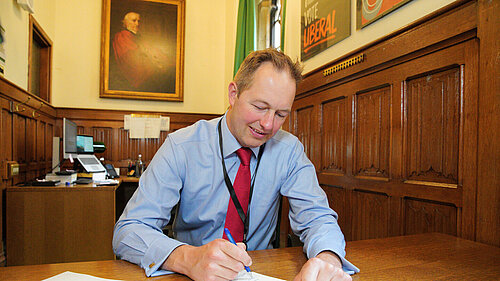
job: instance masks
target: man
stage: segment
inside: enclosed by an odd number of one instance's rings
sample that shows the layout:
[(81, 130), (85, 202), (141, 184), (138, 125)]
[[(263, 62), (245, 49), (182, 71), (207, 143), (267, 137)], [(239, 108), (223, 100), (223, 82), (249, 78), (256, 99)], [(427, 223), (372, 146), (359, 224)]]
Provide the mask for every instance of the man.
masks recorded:
[[(337, 214), (328, 207), (327, 198), (317, 181), (314, 167), (305, 155), (303, 147), (296, 137), (280, 129), (290, 112), (295, 95), (296, 85), (301, 78), (301, 66), (282, 53), (272, 49), (254, 52), (246, 58), (229, 87), (229, 97), (230, 107), (223, 117), (208, 121), (199, 121), (193, 125), (170, 134), (151, 162), (148, 168), (140, 179), (139, 188), (130, 200), (115, 228), (113, 243), (115, 253), (120, 257), (143, 266), (148, 276), (158, 273), (158, 269), (185, 274), (195, 280), (231, 280), (246, 266), (251, 266), (251, 259), (245, 251), (272, 248), (273, 235), (277, 221), (280, 195), (287, 196), (290, 203), (290, 221), (293, 231), (299, 234), (309, 260), (294, 280), (350, 280), (350, 276), (342, 270), (359, 271), (343, 258), (345, 242), (337, 221)], [(250, 190), (245, 197), (239, 188), (240, 170), (249, 165), (253, 184), (249, 175), (246, 182)], [(177, 213), (173, 226), (176, 239), (169, 238), (160, 231), (169, 222), (171, 209), (176, 205)], [(222, 239), (224, 226), (236, 233), (238, 244), (234, 245)], [(249, 151), (250, 163), (241, 156), (242, 150)], [(247, 208), (234, 206), (248, 204)]]
[(172, 67), (171, 63), (172, 59), (168, 59), (166, 53), (158, 48), (141, 40), (138, 34), (141, 19), (140, 14), (133, 12), (129, 12), (123, 17), (122, 24), (124, 29), (115, 34), (112, 44), (114, 56), (114, 61), (112, 75), (115, 78), (110, 80), (110, 88), (117, 90), (128, 90), (158, 92), (171, 92), (175, 91), (175, 80), (168, 78), (169, 82), (169, 86), (165, 88), (163, 80), (165, 79), (166, 72), (168, 67)]

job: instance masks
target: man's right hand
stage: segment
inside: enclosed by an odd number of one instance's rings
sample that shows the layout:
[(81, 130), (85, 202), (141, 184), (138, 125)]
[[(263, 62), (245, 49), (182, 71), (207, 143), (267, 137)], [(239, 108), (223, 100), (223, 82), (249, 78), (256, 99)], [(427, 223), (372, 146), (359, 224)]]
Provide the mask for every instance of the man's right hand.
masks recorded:
[(244, 270), (244, 265), (250, 266), (252, 262), (250, 257), (245, 250), (245, 245), (239, 242), (237, 246), (223, 239), (218, 239), (199, 247), (188, 245), (181, 245), (172, 252), (162, 266), (162, 268), (168, 270), (187, 275), (194, 280), (205, 280), (209, 281), (216, 280), (231, 280), (235, 278), (240, 271)]

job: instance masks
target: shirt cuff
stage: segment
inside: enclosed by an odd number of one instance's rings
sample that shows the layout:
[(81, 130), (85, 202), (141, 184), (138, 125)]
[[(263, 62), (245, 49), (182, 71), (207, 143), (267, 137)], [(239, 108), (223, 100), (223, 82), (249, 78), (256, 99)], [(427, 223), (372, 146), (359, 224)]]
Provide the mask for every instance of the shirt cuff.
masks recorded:
[(343, 257), (336, 253), (337, 252), (332, 251), (340, 260), (342, 264), (342, 267), (343, 271), (350, 275), (352, 275), (359, 272), (360, 270), (350, 262)]
[(178, 247), (186, 244), (176, 240), (170, 239), (161, 238), (154, 241), (145, 253), (143, 258), (141, 261), (141, 266), (145, 271), (147, 277), (157, 276), (174, 273), (174, 272), (161, 269), (160, 268), (166, 260), (171, 253)]
[(334, 253), (334, 254), (338, 256), (342, 264), (342, 267), (343, 271), (351, 275), (352, 275), (359, 272), (359, 268), (358, 268), (346, 259), (345, 260), (344, 254), (345, 256), (345, 251), (339, 251), (335, 249), (331, 248), (325, 248), (320, 250), (312, 251), (308, 253), (308, 257), (315, 257), (320, 253), (324, 251), (330, 251)]

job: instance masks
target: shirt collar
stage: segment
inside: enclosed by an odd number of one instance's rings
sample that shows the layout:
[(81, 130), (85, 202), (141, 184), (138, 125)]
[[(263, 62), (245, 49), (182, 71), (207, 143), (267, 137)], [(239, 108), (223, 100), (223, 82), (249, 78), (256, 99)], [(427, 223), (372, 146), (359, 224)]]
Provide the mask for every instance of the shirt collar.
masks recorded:
[[(242, 147), (230, 131), (227, 124), (227, 110), (226, 112), (222, 118), (221, 125), (223, 140), (223, 146), (224, 158), (228, 157), (230, 155), (240, 148)], [(260, 147), (256, 147), (254, 148), (250, 148), (252, 152), (255, 157), (259, 154), (258, 153)]]

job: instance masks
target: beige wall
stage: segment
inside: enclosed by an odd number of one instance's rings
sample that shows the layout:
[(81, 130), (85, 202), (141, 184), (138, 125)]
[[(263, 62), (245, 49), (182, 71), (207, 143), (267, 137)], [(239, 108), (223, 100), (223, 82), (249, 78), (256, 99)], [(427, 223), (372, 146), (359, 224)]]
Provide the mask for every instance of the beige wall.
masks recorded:
[[(57, 107), (102, 108), (109, 109), (203, 113), (224, 113), (226, 106), (226, 87), (231, 79), (234, 44), (237, 4), (224, 0), (208, 0), (186, 1), (186, 24), (184, 84), (184, 102), (170, 102), (112, 99), (99, 98), (99, 84), (101, 16), (102, 0), (37, 0), (34, 16), (53, 42), (53, 61), (52, 104)], [(17, 6), (14, 0), (5, 0), (0, 3), (0, 19), (6, 30), (6, 49), (7, 57), (5, 77), (23, 89), (27, 89), (28, 33), (28, 13)]]
[(54, 63), (53, 104), (59, 107), (73, 107), (119, 109), (131, 109), (180, 112), (215, 113), (223, 113), (226, 78), (225, 73), (231, 71), (226, 69), (226, 34), (225, 29), (226, 23), (225, 0), (186, 1), (184, 92), (184, 102), (169, 102), (110, 99), (99, 98), (99, 82), (101, 11), (102, 0), (79, 1), (57, 0), (56, 33), (58, 43), (55, 47)]
[[(234, 0), (186, 0), (185, 82), (184, 103), (99, 98), (99, 82), (101, 11), (102, 0), (37, 0), (35, 4), (34, 16), (54, 43), (53, 63), (52, 104), (57, 107), (69, 107), (201, 113), (223, 113), (228, 106), (227, 95), (227, 84), (232, 78), (234, 53), (235, 31), (238, 1)], [(356, 0), (352, 0), (351, 13), (351, 36), (305, 62), (305, 73), (375, 40), (420, 18), (454, 1), (452, 0), (414, 0), (394, 12), (361, 30), (355, 30), (355, 6)], [(0, 4), (0, 21), (6, 30), (5, 39), (5, 47), (7, 59), (5, 77), (22, 88), (27, 89), (28, 47), (28, 13), (17, 6), (16, 0), (2, 0)], [(300, 57), (300, 0), (288, 0), (286, 27), (286, 53), (294, 57)]]
[[(0, 2), (0, 23), (5, 30), (4, 39), (4, 46), (6, 58), (5, 67), (5, 72), (4, 77), (11, 81), (22, 88), (27, 90), (28, 60), (28, 52), (29, 14), (17, 5), (17, 1), (13, 0), (4, 0)], [(43, 0), (43, 6), (41, 1), (34, 1), (37, 2), (35, 7), (36, 15), (35, 19), (43, 28), (51, 40), (54, 40), (55, 35), (55, 24), (54, 20), (55, 4), (56, 0)]]
[[(428, 14), (455, 1), (456, 0), (414, 0), (410, 2), (361, 30), (356, 30), (356, 4), (357, 0), (351, 0), (351, 36), (325, 50), (321, 53), (304, 62), (304, 73), (309, 72), (349, 52), (376, 40), (415, 21)], [(285, 52), (293, 58), (300, 58), (300, 37), (301, 33), (300, 29), (301, 3), (302, 0), (287, 0), (286, 25)]]

